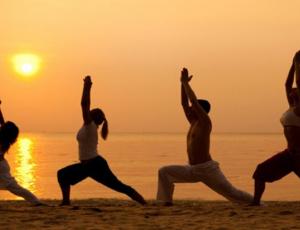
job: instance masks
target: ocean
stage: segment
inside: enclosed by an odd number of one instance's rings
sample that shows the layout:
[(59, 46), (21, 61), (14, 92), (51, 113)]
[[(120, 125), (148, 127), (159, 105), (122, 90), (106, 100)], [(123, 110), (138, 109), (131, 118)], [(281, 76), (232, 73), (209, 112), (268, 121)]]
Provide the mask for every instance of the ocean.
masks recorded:
[[(146, 199), (155, 199), (157, 186), (157, 172), (160, 167), (167, 165), (178, 164), (182, 165), (187, 164), (186, 143), (186, 134), (182, 133), (161, 133), (131, 134), (120, 133), (109, 135), (106, 141), (99, 139), (99, 152), (108, 162), (112, 170), (122, 182), (136, 188)], [(29, 189), (40, 198), (60, 199), (61, 195), (56, 176), (57, 170), (70, 164), (78, 162), (78, 153), (75, 133), (23, 133), (5, 157), (9, 162), (12, 174), (21, 185)], [(214, 160), (219, 162), (223, 172), (233, 185), (250, 193), (254, 192), (252, 174), (258, 164), (286, 147), (286, 143), (283, 134), (213, 134), (211, 140), (211, 154)], [(263, 200), (281, 200), (285, 201), (300, 200), (300, 179), (292, 173), (278, 181), (267, 185)], [(115, 198), (128, 199), (125, 195), (116, 192), (90, 179), (86, 180), (72, 187), (71, 198), (75, 199), (96, 198)], [(174, 199), (224, 200), (224, 198), (212, 191), (200, 182), (189, 184), (176, 184), (175, 188)], [(20, 199), (6, 191), (0, 191), (0, 199)]]

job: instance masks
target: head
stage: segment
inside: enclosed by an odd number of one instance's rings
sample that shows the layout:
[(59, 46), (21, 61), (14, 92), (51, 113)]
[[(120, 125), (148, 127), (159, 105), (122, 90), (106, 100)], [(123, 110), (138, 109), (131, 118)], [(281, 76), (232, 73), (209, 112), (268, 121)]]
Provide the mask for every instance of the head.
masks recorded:
[(99, 108), (95, 108), (90, 111), (90, 115), (92, 119), (98, 127), (99, 126), (102, 124), (103, 124), (102, 126), (101, 135), (103, 139), (106, 139), (108, 134), (108, 123), (105, 116), (104, 112), (100, 109)]
[[(210, 104), (207, 100), (199, 99), (198, 98), (198, 102), (199, 104), (202, 108), (208, 115), (209, 112), (211, 107)], [(194, 110), (192, 105), (191, 108), (193, 112), (192, 116), (195, 117), (196, 117), (195, 111)]]
[(13, 122), (9, 121), (6, 121), (0, 128), (0, 142), (1, 150), (3, 153), (7, 152), (11, 145), (15, 143), (17, 139), (19, 133), (19, 129), (18, 128)]
[(290, 92), (289, 97), (293, 100), (293, 104), (294, 106), (298, 105), (300, 101), (299, 98), (299, 90), (296, 88), (294, 88), (291, 90), (291, 94)]
[(198, 102), (200, 106), (204, 109), (207, 114), (210, 112), (211, 105), (210, 104), (207, 100), (199, 99), (198, 98)]

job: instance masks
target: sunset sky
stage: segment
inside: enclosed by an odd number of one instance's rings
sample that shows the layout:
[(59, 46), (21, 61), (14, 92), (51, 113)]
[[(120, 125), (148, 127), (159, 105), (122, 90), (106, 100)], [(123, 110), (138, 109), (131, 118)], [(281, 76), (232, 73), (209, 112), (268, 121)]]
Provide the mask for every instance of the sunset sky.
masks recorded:
[[(191, 84), (199, 98), (207, 98), (212, 104), (213, 132), (281, 132), (279, 117), (288, 108), (284, 91), (284, 83), (294, 54), (300, 47), (300, 1), (296, 0), (283, 1), (259, 0), (226, 0), (213, 1), (191, 0), (154, 0), (150, 1), (138, 0), (25, 0), (0, 0), (0, 96), (3, 112), (7, 120), (15, 121), (20, 127), (21, 131), (72, 132), (78, 129), (82, 123), (80, 105), (83, 77), (88, 74), (92, 76), (93, 83), (92, 94), (92, 106), (103, 108), (107, 116), (112, 132), (185, 132), (188, 126), (180, 105), (180, 69), (186, 66), (194, 76)], [(11, 59), (17, 53), (34, 53), (42, 59), (40, 69), (34, 76), (26, 78), (15, 72)]]

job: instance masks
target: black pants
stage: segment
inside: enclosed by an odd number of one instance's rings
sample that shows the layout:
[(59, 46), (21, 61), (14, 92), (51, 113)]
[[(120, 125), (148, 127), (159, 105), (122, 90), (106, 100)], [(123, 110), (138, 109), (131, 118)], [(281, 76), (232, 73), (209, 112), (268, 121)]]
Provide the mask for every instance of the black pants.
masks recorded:
[(127, 195), (130, 197), (137, 192), (134, 189), (127, 185), (122, 183), (113, 173), (110, 169), (105, 159), (98, 155), (97, 157), (83, 163), (79, 163), (68, 166), (59, 170), (57, 174), (58, 180), (61, 185), (67, 185), (65, 186), (73, 185), (89, 177), (106, 186), (114, 190)]

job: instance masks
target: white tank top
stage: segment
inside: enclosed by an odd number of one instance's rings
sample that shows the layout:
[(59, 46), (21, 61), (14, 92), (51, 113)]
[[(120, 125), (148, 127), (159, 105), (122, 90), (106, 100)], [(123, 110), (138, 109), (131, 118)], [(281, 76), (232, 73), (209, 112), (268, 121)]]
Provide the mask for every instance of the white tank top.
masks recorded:
[(294, 108), (292, 107), (286, 111), (282, 116), (280, 120), (283, 126), (293, 126), (300, 127), (300, 116), (297, 116), (294, 111)]
[(98, 144), (98, 129), (97, 125), (93, 122), (91, 122), (91, 123), (87, 125), (83, 125), (80, 129), (77, 134), (77, 139), (79, 146), (79, 160), (88, 160), (98, 156), (97, 146)]

